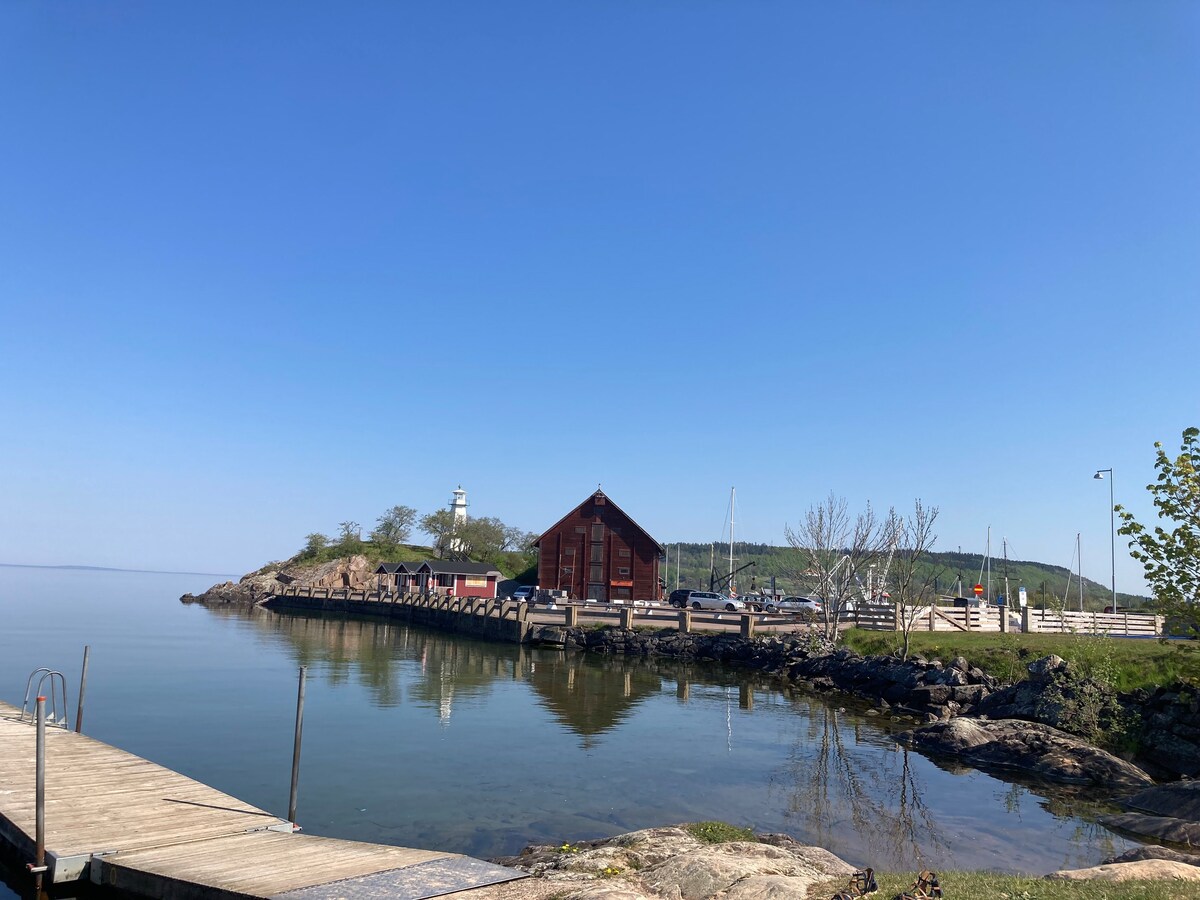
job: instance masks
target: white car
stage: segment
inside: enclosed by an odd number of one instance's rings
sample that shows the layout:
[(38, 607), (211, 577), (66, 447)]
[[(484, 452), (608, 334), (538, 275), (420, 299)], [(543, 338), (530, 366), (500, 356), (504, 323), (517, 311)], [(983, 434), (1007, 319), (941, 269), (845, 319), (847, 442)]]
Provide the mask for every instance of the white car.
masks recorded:
[(534, 591), (533, 586), (524, 585), (516, 588), (511, 595), (511, 599), (518, 601), (529, 601)]
[(794, 614), (807, 612), (814, 614), (820, 614), (823, 608), (820, 602), (810, 598), (797, 596), (793, 597), (786, 597), (781, 600), (769, 602), (766, 607), (767, 612), (774, 612)]
[(732, 612), (746, 609), (746, 605), (740, 600), (732, 598), (713, 592), (700, 591), (692, 590), (688, 597), (688, 605), (693, 609), (701, 609), (722, 610)]

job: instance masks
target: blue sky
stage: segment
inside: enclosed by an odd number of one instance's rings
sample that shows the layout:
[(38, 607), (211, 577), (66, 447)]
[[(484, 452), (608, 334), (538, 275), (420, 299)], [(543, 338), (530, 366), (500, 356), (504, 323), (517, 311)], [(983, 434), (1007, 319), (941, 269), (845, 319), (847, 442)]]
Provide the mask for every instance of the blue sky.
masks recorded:
[[(367, 524), (393, 503), (434, 510), (462, 483), (475, 511), (540, 532), (599, 484), (662, 541), (720, 539), (731, 485), (738, 486), (740, 536), (772, 543), (831, 489), (857, 505), (939, 505), (940, 547), (982, 551), (987, 525), (1017, 556), (1067, 564), (1082, 531), (1085, 575), (1109, 580), (1108, 490), (1092, 472), (1113, 466), (1118, 500), (1146, 516), (1155, 439), (1177, 448), (1182, 428), (1200, 422), (1194, 358), (1200, 331), (1200, 7), (1179, 3), (358, 3), (162, 4), (8, 4), (0, 14), (0, 392), (6, 436), (1, 444), (0, 560), (241, 572), (299, 549), (305, 534), (351, 519)], [(1119, 551), (1118, 588), (1141, 589), (1138, 566)]]

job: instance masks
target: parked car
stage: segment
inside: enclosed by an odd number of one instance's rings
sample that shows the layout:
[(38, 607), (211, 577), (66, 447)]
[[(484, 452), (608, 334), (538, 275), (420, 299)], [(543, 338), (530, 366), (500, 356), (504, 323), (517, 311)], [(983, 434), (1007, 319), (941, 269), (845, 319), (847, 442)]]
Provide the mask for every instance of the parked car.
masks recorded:
[(794, 597), (786, 597), (781, 600), (773, 601), (767, 604), (766, 608), (768, 612), (775, 612), (796, 614), (806, 612), (814, 614), (820, 614), (823, 608), (820, 602), (808, 597), (792, 596)]
[(692, 590), (689, 595), (688, 603), (692, 609), (704, 609), (723, 610), (732, 612), (746, 609), (744, 602), (735, 598), (731, 598), (714, 592), (698, 591)]
[(957, 597), (953, 599), (953, 606), (962, 608), (965, 607), (977, 608), (983, 605), (982, 599), (978, 598)]
[(771, 600), (769, 596), (762, 594), (749, 593), (741, 595), (737, 598), (746, 604), (747, 608), (752, 611), (759, 612), (763, 611)]
[(524, 601), (529, 601), (534, 593), (534, 586), (523, 585), (516, 588), (513, 592), (511, 596), (513, 600)]
[(691, 589), (676, 589), (669, 594), (668, 601), (672, 607), (681, 608), (687, 607), (688, 603), (688, 598), (691, 593)]

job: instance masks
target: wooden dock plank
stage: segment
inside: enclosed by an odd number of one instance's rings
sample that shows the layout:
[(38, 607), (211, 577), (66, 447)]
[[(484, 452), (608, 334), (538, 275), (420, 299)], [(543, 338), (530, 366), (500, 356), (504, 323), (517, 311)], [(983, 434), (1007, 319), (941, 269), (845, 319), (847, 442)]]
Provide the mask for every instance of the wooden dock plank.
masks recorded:
[[(358, 890), (414, 900), (521, 877), (521, 873), (453, 854), (364, 843), (292, 833), (283, 819), (187, 777), (86, 736), (51, 727), (47, 730), (46, 845), (51, 857), (89, 859), (91, 880), (166, 900), (239, 900), (274, 897), (301, 890), (298, 900), (341, 897)], [(0, 837), (20, 854), (31, 854), (36, 811), (34, 795), (35, 729), (28, 721), (17, 721), (18, 710), (0, 701)], [(83, 871), (82, 861), (69, 871)]]

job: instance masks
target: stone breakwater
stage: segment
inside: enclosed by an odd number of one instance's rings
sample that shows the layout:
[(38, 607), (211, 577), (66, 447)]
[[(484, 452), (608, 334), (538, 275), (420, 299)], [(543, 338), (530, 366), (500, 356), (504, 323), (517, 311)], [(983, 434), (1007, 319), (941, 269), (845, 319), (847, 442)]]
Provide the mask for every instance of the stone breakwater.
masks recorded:
[[(963, 716), (1031, 721), (1086, 740), (1130, 747), (1124, 754), (1159, 778), (1200, 777), (1200, 689), (1182, 683), (1153, 690), (1119, 694), (1077, 674), (1062, 658), (1052, 656), (1030, 662), (1027, 679), (1006, 686), (959, 656), (947, 662), (913, 655), (906, 661), (893, 657), (863, 657), (845, 647), (829, 652), (813, 634), (748, 638), (727, 634), (702, 633), (686, 634), (669, 629), (653, 632), (613, 628), (543, 626), (532, 629), (531, 639), (547, 644), (590, 652), (669, 657), (684, 660), (709, 660), (757, 671), (770, 678), (819, 692), (845, 694), (867, 702), (882, 714), (908, 714), (928, 724)], [(944, 752), (955, 752), (951, 741)]]
[(947, 663), (915, 656), (903, 661), (893, 657), (863, 657), (845, 648), (828, 653), (804, 636), (748, 638), (725, 634), (684, 634), (676, 631), (644, 632), (613, 628), (597, 629), (542, 626), (531, 635), (540, 642), (593, 652), (636, 655), (657, 655), (687, 660), (709, 660), (756, 670), (764, 675), (825, 692), (839, 691), (868, 701), (880, 709), (908, 713), (932, 722), (971, 712), (981, 700), (1000, 687), (998, 682), (959, 656)]

